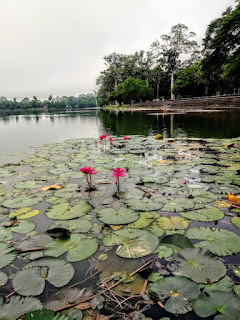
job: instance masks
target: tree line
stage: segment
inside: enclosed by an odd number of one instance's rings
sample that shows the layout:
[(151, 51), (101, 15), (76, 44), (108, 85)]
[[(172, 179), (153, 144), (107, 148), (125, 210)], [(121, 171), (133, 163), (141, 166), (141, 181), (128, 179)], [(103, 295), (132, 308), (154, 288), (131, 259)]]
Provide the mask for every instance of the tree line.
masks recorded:
[(203, 40), (201, 49), (195, 40), (196, 34), (189, 31), (187, 26), (180, 23), (172, 27), (170, 33), (161, 35), (160, 38), (153, 41), (148, 51), (141, 50), (129, 55), (117, 53), (112, 53), (104, 57), (106, 68), (101, 73), (97, 79), (98, 91), (98, 103), (100, 106), (115, 103), (120, 104), (157, 99), (169, 99), (193, 97), (208, 95), (214, 95), (240, 93), (240, 4), (238, 0), (235, 8), (230, 7), (223, 13), (221, 17), (214, 20), (208, 26)]
[(66, 96), (58, 97), (60, 96), (54, 97), (51, 95), (45, 100), (40, 100), (35, 96), (31, 99), (27, 98), (27, 97), (18, 102), (16, 98), (12, 99), (14, 100), (9, 100), (5, 97), (0, 97), (0, 110), (13, 110), (22, 109), (20, 110), (28, 109), (45, 108), (56, 109), (77, 108), (96, 107), (96, 98), (94, 94), (81, 94), (77, 97), (72, 96), (68, 97)]

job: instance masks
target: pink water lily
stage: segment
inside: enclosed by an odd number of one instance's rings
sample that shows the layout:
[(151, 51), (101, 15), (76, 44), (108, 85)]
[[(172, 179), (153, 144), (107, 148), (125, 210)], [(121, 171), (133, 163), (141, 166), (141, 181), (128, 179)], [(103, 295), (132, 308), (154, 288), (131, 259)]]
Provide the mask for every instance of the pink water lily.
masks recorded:
[(123, 136), (123, 139), (126, 141), (128, 138), (129, 137)]
[(113, 139), (114, 138), (109, 138), (110, 144), (111, 145), (113, 145), (113, 141), (112, 143)]
[[(91, 175), (96, 174), (97, 174), (96, 170), (95, 172), (93, 168), (89, 166), (90, 167), (85, 166), (87, 167), (83, 167), (78, 170), (82, 172), (86, 175), (86, 179), (90, 190), (92, 184), (92, 180)], [(88, 175), (90, 175), (90, 180), (89, 182)]]
[(112, 168), (113, 174), (112, 173), (111, 178), (112, 176), (115, 181), (116, 179), (116, 183), (118, 191), (119, 191), (119, 179), (120, 177), (124, 177), (127, 175), (123, 174), (127, 171), (126, 170), (119, 168), (114, 168), (113, 170)]

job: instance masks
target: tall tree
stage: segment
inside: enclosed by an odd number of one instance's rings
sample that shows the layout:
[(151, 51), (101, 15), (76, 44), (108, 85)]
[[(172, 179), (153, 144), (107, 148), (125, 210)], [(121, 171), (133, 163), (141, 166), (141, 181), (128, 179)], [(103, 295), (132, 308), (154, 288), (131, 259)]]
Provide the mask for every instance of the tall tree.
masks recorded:
[(230, 7), (223, 13), (221, 17), (211, 22), (207, 29), (203, 43), (204, 48), (203, 50), (204, 58), (202, 62), (202, 68), (205, 79), (209, 86), (215, 89), (216, 94), (220, 94), (223, 89), (227, 87), (230, 82), (233, 86), (240, 87), (240, 75), (239, 77), (240, 61), (240, 5), (238, 0), (238, 4), (235, 9)]
[(164, 34), (160, 36), (160, 41), (156, 40), (152, 43), (151, 48), (154, 53), (158, 63), (163, 67), (165, 71), (170, 72), (171, 76), (171, 100), (176, 99), (172, 91), (174, 84), (174, 74), (178, 69), (181, 64), (180, 58), (181, 54), (185, 54), (194, 52), (198, 47), (197, 42), (193, 38), (197, 35), (193, 32), (188, 32), (188, 26), (179, 23), (171, 28), (171, 32), (168, 34)]

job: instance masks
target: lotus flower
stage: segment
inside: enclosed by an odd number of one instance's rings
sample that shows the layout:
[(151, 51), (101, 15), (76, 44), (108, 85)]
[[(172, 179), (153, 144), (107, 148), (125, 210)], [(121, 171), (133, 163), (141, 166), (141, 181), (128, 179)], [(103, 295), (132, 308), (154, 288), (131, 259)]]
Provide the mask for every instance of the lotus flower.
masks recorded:
[(124, 169), (118, 168), (114, 168), (113, 170), (112, 168), (113, 174), (110, 176), (113, 177), (114, 181), (116, 178), (116, 183), (118, 191), (119, 191), (119, 177), (123, 177), (127, 176), (123, 173), (126, 172)]
[(126, 141), (128, 138), (129, 137), (123, 136), (123, 139)]
[[(95, 172), (93, 168), (89, 166), (90, 167), (85, 166), (87, 167), (83, 167), (78, 170), (82, 172), (86, 175), (87, 184), (88, 182), (89, 189), (91, 188), (92, 182), (91, 175), (96, 174), (97, 174), (96, 170)], [(89, 182), (88, 175), (90, 175), (90, 180)]]

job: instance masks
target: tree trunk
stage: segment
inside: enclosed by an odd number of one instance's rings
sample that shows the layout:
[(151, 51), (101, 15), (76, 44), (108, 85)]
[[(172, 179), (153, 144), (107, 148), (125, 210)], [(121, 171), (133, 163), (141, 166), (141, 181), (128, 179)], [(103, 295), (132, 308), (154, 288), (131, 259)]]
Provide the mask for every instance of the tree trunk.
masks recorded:
[(172, 90), (174, 86), (174, 72), (172, 72), (171, 75), (171, 100), (175, 100), (175, 96), (173, 92), (172, 94)]
[(146, 82), (147, 87), (149, 87), (149, 79), (147, 77)]
[(157, 83), (157, 89), (156, 98), (158, 101), (159, 97), (159, 83)]

